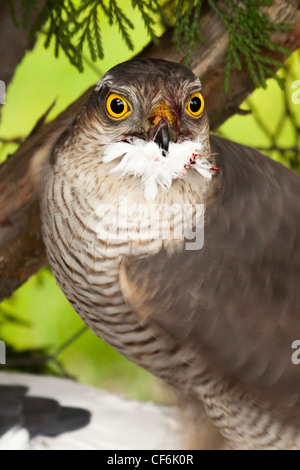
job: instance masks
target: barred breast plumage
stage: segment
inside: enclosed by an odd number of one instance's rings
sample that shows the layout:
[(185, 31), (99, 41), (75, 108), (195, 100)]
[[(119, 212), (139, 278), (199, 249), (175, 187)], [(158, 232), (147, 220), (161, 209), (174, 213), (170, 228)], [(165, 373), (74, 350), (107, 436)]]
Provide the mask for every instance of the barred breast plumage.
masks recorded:
[[(128, 204), (133, 203), (136, 199), (140, 200), (144, 196), (135, 180), (123, 182), (121, 193), (112, 175), (106, 175), (101, 178), (95, 173), (91, 172), (89, 184), (93, 187), (93, 194), (87, 193), (85, 187), (77, 178), (76, 171), (71, 175), (62, 168), (58, 152), (56, 163), (49, 163), (46, 170), (47, 180), (43, 203), (44, 237), (50, 264), (59, 284), (63, 289), (69, 301), (91, 329), (112, 346), (130, 359), (162, 378), (171, 373), (165, 367), (164, 346), (159, 339), (155, 338), (152, 332), (142, 326), (137, 314), (126, 304), (120, 287), (119, 276), (120, 265), (127, 257), (144, 256), (156, 253), (164, 246), (171, 250), (182, 249), (182, 240), (164, 240), (156, 238), (134, 240), (135, 233), (128, 233), (127, 241), (106, 239), (99, 226), (102, 220), (99, 207), (112, 202), (118, 208), (119, 200), (132, 194), (134, 198), (129, 198)], [(181, 181), (178, 185), (178, 195), (186, 192), (185, 201), (191, 200), (191, 196), (198, 193), (200, 203), (203, 189), (196, 176), (189, 184), (187, 189)], [(174, 236), (173, 220), (164, 220), (165, 225), (170, 227), (170, 233)], [(165, 204), (168, 199), (160, 190), (158, 200)], [(167, 354), (169, 365), (171, 358), (168, 350)], [(169, 200), (171, 206), (176, 198)], [(178, 365), (178, 357), (174, 364)], [(117, 230), (123, 230), (119, 225)], [(95, 160), (99, 155), (94, 155)]]
[[(210, 146), (209, 128), (199, 81), (186, 67), (157, 60), (129, 62), (116, 67), (101, 79), (89, 102), (71, 126), (56, 143), (45, 166), (42, 193), (43, 234), (49, 261), (58, 283), (74, 308), (92, 330), (125, 356), (175, 387), (179, 394), (196, 403), (198, 399), (205, 403), (206, 411), (233, 448), (300, 448), (299, 428), (284, 405), (273, 404), (283, 394), (279, 379), (289, 367), (285, 363), (265, 380), (274, 384), (275, 398), (259, 394), (264, 385), (265, 371), (261, 364), (256, 371), (250, 360), (260, 348), (252, 331), (257, 319), (251, 296), (258, 295), (253, 279), (237, 268), (236, 288), (229, 282), (235, 248), (252, 230), (256, 215), (251, 209), (242, 231), (237, 230), (237, 212), (241, 215), (249, 198), (254, 205), (259, 201), (257, 220), (263, 231), (270, 217), (269, 198), (278, 198), (278, 208), (283, 203), (270, 185), (268, 198), (260, 195), (262, 174), (276, 174), (276, 180), (281, 179), (275, 163), (263, 161), (251, 184), (249, 177), (256, 165), (255, 155), (250, 157), (242, 147), (232, 147), (222, 160), (223, 142), (213, 139), (213, 153)], [(249, 350), (242, 354), (237, 340), (236, 363), (230, 364), (235, 337), (235, 316), (251, 305)], [(205, 221), (206, 237), (203, 249), (187, 251), (182, 219), (189, 220), (190, 230)], [(260, 248), (247, 247), (247, 238), (242, 250), (249, 266), (260, 266)], [(274, 278), (269, 278), (263, 297), (259, 296), (259, 302), (270, 312), (272, 299), (269, 290)], [(150, 215), (154, 205), (164, 208), (158, 225), (154, 225)], [(233, 334), (224, 353), (226, 363), (216, 350), (216, 341), (221, 345)], [(288, 181), (281, 188), (300, 184), (289, 175), (282, 174)], [(266, 231), (266, 246), (278, 255), (277, 247), (272, 247)], [(205, 217), (198, 218), (198, 208), (202, 205), (206, 207)], [(295, 404), (299, 397), (292, 391), (288, 397)], [(228, 247), (229, 257), (219, 248), (223, 242)], [(230, 317), (232, 326), (229, 332), (223, 322)], [(284, 217), (279, 214), (278, 231), (284, 224)], [(245, 364), (249, 364), (249, 376), (242, 371)], [(235, 158), (235, 152), (246, 155), (241, 159)], [(267, 276), (271, 276), (272, 267), (267, 266)], [(217, 357), (214, 365), (211, 350)], [(222, 328), (229, 333), (222, 336)], [(293, 371), (286, 379), (290, 382)]]

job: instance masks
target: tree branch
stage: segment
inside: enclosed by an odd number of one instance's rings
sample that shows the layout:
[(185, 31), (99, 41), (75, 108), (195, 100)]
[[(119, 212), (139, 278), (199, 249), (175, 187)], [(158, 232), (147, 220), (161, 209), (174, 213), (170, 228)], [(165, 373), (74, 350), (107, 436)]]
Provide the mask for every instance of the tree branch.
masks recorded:
[[(13, 291), (44, 265), (46, 261), (40, 230), (39, 199), (38, 189), (39, 185), (39, 169), (49, 150), (60, 134), (64, 131), (87, 101), (92, 89), (90, 89), (52, 122), (47, 124), (40, 123), (14, 155), (10, 156), (6, 162), (0, 166), (0, 300), (11, 295)], [(206, 9), (203, 14), (199, 23), (205, 39), (204, 45), (199, 44), (195, 51), (190, 65), (195, 74), (201, 78), (204, 88), (207, 108), (212, 128), (215, 129), (229, 117), (237, 112), (241, 103), (253, 90), (254, 86), (248, 72), (232, 70), (229, 93), (225, 95), (223, 89), (226, 52), (228, 41), (227, 33), (221, 22), (211, 10)], [(292, 31), (274, 33), (272, 40), (294, 51), (300, 44), (300, 9), (298, 0), (276, 0), (275, 4), (267, 10), (273, 22), (287, 22), (294, 25)], [(185, 47), (178, 55), (173, 51), (171, 38), (172, 33), (169, 29), (162, 38), (159, 46), (149, 45), (139, 56), (144, 57), (156, 57), (181, 63), (185, 56)], [(279, 60), (285, 60), (281, 54), (274, 53), (270, 56)]]
[[(0, 0), (0, 52), (1, 64), (0, 79), (4, 81), (7, 86), (9, 84), (14, 74), (16, 68), (23, 58), (26, 51), (31, 49), (35, 43), (29, 40), (28, 31), (25, 31), (21, 26), (16, 27), (13, 22), (11, 13), (7, 1)], [(19, 24), (22, 24), (22, 17), (20, 7), (16, 5), (15, 9), (16, 17)], [(39, 12), (44, 5), (45, 1), (41, 1), (35, 14)]]

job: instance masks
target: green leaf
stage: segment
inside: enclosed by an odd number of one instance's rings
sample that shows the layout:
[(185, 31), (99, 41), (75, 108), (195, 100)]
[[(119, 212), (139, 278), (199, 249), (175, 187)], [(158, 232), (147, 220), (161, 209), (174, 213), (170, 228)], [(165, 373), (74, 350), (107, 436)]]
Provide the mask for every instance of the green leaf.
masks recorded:
[[(101, 32), (101, 19), (105, 16), (111, 24), (117, 25), (121, 36), (129, 49), (133, 51), (134, 47), (130, 33), (133, 28), (133, 24), (126, 13), (121, 7), (121, 0), (58, 0), (46, 0), (45, 6), (40, 13), (36, 14), (38, 0), (20, 0), (20, 5), (23, 12), (22, 27), (29, 28), (30, 36), (32, 40), (42, 28), (45, 35), (45, 47), (49, 47), (53, 39), (55, 56), (59, 56), (61, 49), (78, 70), (83, 71), (83, 48), (87, 46), (91, 60), (103, 59), (104, 53)], [(280, 62), (268, 57), (268, 52), (277, 51), (285, 55), (289, 55), (289, 51), (284, 47), (276, 45), (270, 38), (270, 33), (274, 31), (285, 31), (291, 27), (285, 24), (276, 24), (270, 23), (262, 8), (273, 4), (274, 0), (216, 0), (206, 0), (228, 31), (229, 41), (225, 72), (224, 89), (228, 90), (230, 74), (233, 65), (240, 71), (245, 63), (256, 86), (265, 86), (267, 77), (274, 76), (273, 69), (280, 66)], [(132, 7), (137, 9), (140, 13), (142, 21), (152, 41), (157, 43), (158, 39), (154, 27), (156, 18), (171, 24), (173, 19), (173, 42), (176, 52), (184, 45), (186, 49), (185, 63), (188, 64), (198, 41), (204, 41), (199, 25), (204, 0), (171, 0), (165, 4), (163, 0), (131, 0)], [(14, 0), (7, 0), (14, 23), (18, 26), (14, 5)]]

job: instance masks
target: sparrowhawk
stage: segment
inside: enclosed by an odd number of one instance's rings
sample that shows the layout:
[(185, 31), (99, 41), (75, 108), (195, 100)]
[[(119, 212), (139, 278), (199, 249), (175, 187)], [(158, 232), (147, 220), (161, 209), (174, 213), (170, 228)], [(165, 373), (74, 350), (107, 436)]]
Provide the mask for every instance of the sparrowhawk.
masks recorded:
[(94, 332), (128, 358), (170, 384), (182, 399), (196, 409), (203, 402), (207, 413), (232, 448), (245, 449), (300, 448), (300, 371), (292, 360), (292, 343), (300, 337), (298, 317), (300, 312), (300, 177), (290, 170), (250, 148), (210, 135), (201, 82), (189, 69), (179, 64), (156, 59), (135, 59), (114, 67), (101, 78), (85, 107), (54, 145), (44, 169), (42, 205), (43, 233), (49, 261), (58, 283), (73, 307)]

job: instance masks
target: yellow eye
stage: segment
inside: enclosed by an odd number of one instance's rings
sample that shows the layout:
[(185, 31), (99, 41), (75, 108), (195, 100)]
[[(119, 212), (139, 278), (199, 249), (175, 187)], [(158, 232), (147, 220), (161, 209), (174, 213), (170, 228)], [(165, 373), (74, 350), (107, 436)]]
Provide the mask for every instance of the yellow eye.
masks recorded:
[(204, 107), (204, 99), (200, 92), (197, 92), (192, 95), (188, 103), (187, 104), (185, 109), (187, 113), (191, 116), (195, 118), (197, 118), (202, 114)]
[(112, 118), (116, 120), (122, 119), (127, 115), (130, 113), (131, 109), (129, 104), (126, 99), (122, 96), (118, 94), (114, 93), (112, 93), (108, 95), (106, 103), (106, 110), (109, 116)]

